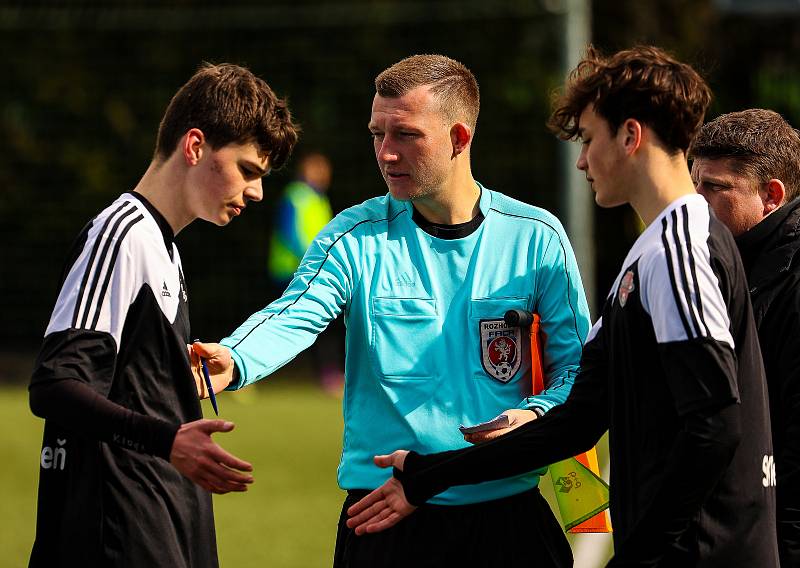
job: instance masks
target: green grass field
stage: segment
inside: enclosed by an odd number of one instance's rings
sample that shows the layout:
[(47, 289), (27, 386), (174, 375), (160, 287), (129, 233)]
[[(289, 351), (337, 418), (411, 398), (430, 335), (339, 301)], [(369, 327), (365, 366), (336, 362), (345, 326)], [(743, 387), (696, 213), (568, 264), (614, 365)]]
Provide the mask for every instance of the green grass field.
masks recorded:
[[(221, 417), (236, 422), (236, 429), (228, 434), (216, 435), (216, 440), (228, 450), (253, 464), (256, 481), (248, 492), (214, 497), (214, 503), (220, 564), (224, 567), (311, 568), (331, 565), (337, 522), (344, 494), (336, 485), (336, 470), (341, 450), (342, 415), (340, 401), (325, 394), (310, 382), (278, 377), (236, 393), (226, 393), (219, 397)], [(3, 566), (26, 566), (34, 533), (39, 456), (43, 423), (29, 412), (25, 387), (0, 387), (0, 414), (5, 420), (3, 463), (0, 469), (0, 541)], [(544, 494), (552, 500), (552, 483), (546, 478), (541, 485)], [(207, 400), (204, 405), (205, 417), (214, 417)], [(577, 540), (596, 539), (600, 535), (582, 535)], [(607, 549), (608, 539), (597, 543)], [(590, 566), (602, 565), (593, 561)], [(574, 547), (577, 539), (571, 538)]]

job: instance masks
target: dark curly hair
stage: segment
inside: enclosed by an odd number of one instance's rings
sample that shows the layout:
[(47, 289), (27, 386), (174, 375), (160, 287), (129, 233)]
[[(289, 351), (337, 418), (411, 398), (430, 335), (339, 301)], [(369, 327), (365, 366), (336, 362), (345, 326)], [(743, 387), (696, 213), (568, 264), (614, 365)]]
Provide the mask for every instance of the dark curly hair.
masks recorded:
[(691, 66), (678, 61), (661, 49), (651, 46), (637, 46), (605, 57), (591, 45), (585, 57), (570, 74), (563, 91), (554, 96), (552, 113), (547, 126), (562, 139), (573, 139), (579, 136), (579, 118), (584, 109), (593, 104), (594, 111), (608, 122), (613, 134), (627, 118), (636, 119), (652, 129), (670, 153), (685, 152), (701, 125), (711, 100), (711, 92), (705, 81)]

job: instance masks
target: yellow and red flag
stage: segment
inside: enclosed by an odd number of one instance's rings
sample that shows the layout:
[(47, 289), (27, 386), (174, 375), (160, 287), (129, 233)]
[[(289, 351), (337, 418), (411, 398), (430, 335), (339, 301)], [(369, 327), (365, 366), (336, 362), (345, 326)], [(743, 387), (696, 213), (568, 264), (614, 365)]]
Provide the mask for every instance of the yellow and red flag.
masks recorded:
[[(565, 530), (571, 533), (606, 533), (612, 530), (607, 510), (609, 505), (609, 487), (600, 476), (596, 447), (584, 453), (549, 466), (549, 470)], [(533, 320), (530, 327), (530, 337), (531, 347), (533, 394), (538, 394), (544, 390), (544, 376), (539, 335), (540, 319), (539, 314), (533, 314)]]

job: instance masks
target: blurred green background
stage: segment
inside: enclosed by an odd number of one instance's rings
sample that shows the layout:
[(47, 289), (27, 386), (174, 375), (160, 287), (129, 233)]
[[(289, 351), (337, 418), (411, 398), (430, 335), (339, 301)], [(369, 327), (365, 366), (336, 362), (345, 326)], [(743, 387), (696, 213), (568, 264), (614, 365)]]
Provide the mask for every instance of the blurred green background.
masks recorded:
[[(159, 119), (173, 93), (203, 61), (244, 63), (285, 97), (305, 131), (297, 152), (320, 150), (333, 162), (332, 202), (336, 211), (386, 191), (375, 164), (367, 129), (374, 75), (392, 63), (412, 53), (437, 52), (459, 59), (472, 69), (481, 85), (482, 105), (472, 156), (475, 177), (488, 186), (563, 216), (564, 181), (558, 165), (564, 147), (544, 129), (551, 90), (563, 81), (564, 13), (574, 0), (446, 0), (440, 1), (356, 0), (347, 1), (183, 0), (167, 1), (34, 0), (0, 3), (0, 51), (3, 55), (0, 100), (0, 408), (8, 423), (0, 439), (4, 462), (0, 470), (0, 565), (24, 566), (33, 534), (42, 423), (30, 415), (24, 388), (56, 295), (62, 263), (74, 237), (94, 214), (136, 183), (149, 162)], [(342, 494), (334, 481), (342, 439), (340, 402), (317, 391), (307, 359), (300, 358), (277, 378), (240, 393), (220, 397), (224, 415), (238, 423), (237, 431), (219, 438), (226, 447), (255, 464), (258, 478), (250, 493), (216, 499), (220, 555), (224, 566), (308, 567), (329, 565)], [(758, 105), (776, 110), (797, 126), (800, 122), (800, 16), (797, 0), (596, 0), (589, 3), (592, 41), (606, 52), (645, 42), (660, 45), (699, 68), (716, 95), (709, 116)], [(292, 177), (292, 165), (265, 180), (265, 201), (223, 230), (204, 224), (193, 225), (178, 235), (191, 299), (193, 335), (209, 339), (221, 337), (270, 300), (266, 261), (274, 198)], [(637, 232), (637, 220), (629, 209), (594, 210), (597, 272), (596, 297), (603, 298)]]

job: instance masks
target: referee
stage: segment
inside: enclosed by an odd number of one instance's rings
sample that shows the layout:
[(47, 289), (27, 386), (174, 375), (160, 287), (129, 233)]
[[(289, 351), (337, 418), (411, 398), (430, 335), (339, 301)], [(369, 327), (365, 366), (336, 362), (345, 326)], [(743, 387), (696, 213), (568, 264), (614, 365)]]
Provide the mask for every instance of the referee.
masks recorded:
[(463, 450), (427, 455), (402, 451), (376, 458), (380, 465), (397, 467), (395, 477), (350, 510), (349, 525), (366, 534), (393, 525), (431, 497), (453, 485), (470, 484), (512, 475), (561, 460), (591, 447), (608, 428), (612, 469), (610, 507), (614, 530), (615, 555), (608, 566), (775, 567), (778, 563), (775, 521), (775, 480), (766, 384), (744, 271), (732, 236), (695, 191), (686, 162), (686, 151), (701, 124), (711, 97), (710, 89), (693, 69), (654, 47), (636, 47), (605, 58), (592, 48), (572, 74), (549, 122), (562, 139), (580, 138), (583, 146), (576, 166), (585, 172), (599, 206), (608, 207), (629, 203), (647, 226), (627, 255), (583, 350), (580, 373), (566, 402), (540, 419), (497, 439)]
[(285, 162), (298, 136), (285, 104), (264, 82), (242, 67), (225, 64), (204, 66), (175, 94), (161, 122), (154, 159), (133, 191), (125, 193), (88, 223), (69, 252), (61, 287), (36, 364), (30, 387), (30, 405), (35, 415), (45, 418), (39, 486), (36, 535), (30, 560), (30, 567), (70, 566), (163, 567), (216, 567), (218, 563), (210, 492), (244, 491), (252, 480), (250, 464), (232, 456), (212, 441), (211, 433), (230, 431), (234, 424), (220, 420), (203, 420), (187, 351), (190, 335), (187, 292), (174, 235), (198, 218), (223, 226), (242, 211), (248, 202), (262, 199), (261, 176)]
[[(478, 85), (472, 73), (462, 64), (441, 55), (418, 55), (401, 60), (378, 75), (369, 124), (376, 158), (389, 192), (340, 213), (314, 240), (283, 297), (248, 318), (221, 346), (196, 345), (209, 362), (219, 384), (239, 389), (270, 374), (312, 343), (329, 322), (342, 313), (347, 326), (343, 450), (338, 475), (339, 486), (347, 491), (344, 510), (385, 481), (388, 474), (373, 464), (373, 456), (401, 444), (425, 453), (466, 446), (458, 426), (486, 421), (508, 409), (514, 426), (546, 414), (565, 400), (578, 367), (582, 341), (588, 332), (588, 311), (572, 249), (558, 220), (546, 211), (509, 198), (475, 181), (470, 170), (470, 152), (479, 109)], [(418, 517), (384, 534), (359, 537), (345, 525), (346, 514), (343, 509), (337, 535), (334, 567), (444, 566), (516, 566), (530, 563), (533, 552), (540, 567), (572, 566), (572, 557), (565, 536), (537, 487), (542, 470), (524, 472), (479, 486), (454, 488), (431, 500)], [(531, 397), (529, 340), (518, 329), (506, 325), (502, 317), (510, 309), (535, 309), (543, 316), (546, 389)]]

